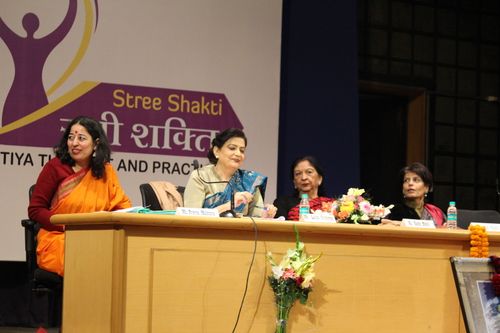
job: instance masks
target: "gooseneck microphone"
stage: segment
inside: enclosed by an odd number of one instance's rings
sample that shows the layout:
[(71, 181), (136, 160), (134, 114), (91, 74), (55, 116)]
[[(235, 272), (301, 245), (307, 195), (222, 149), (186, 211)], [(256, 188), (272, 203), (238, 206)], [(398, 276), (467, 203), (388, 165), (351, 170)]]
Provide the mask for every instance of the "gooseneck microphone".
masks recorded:
[(234, 191), (229, 181), (207, 181), (200, 175), (199, 170), (200, 166), (199, 161), (195, 159), (192, 164), (194, 168), (197, 172), (199, 178), (203, 183), (208, 184), (219, 184), (223, 183), (227, 184), (230, 188), (230, 209), (222, 212), (218, 215), (221, 217), (231, 217), (233, 218), (238, 216), (234, 210), (235, 206), (234, 199)]
[(199, 161), (195, 159), (194, 161), (193, 159), (192, 165), (194, 169), (194, 170), (198, 170), (200, 167)]

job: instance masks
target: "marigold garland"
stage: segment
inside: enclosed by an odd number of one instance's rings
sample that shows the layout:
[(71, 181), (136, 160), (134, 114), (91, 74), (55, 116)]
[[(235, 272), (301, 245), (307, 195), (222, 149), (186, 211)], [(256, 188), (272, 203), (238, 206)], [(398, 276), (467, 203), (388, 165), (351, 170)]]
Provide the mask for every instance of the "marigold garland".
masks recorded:
[(484, 226), (474, 225), (470, 225), (468, 229), (469, 229), (470, 233), (470, 256), (476, 258), (487, 258), (489, 255), (489, 243), (487, 234)]
[[(477, 258), (485, 258), (489, 256), (489, 245), (488, 236), (486, 230), (484, 226), (474, 225), (470, 225), (468, 229), (470, 230), (470, 256)], [(494, 291), (496, 296), (500, 296), (500, 258), (496, 256), (490, 256), (490, 260), (494, 269), (491, 279)]]

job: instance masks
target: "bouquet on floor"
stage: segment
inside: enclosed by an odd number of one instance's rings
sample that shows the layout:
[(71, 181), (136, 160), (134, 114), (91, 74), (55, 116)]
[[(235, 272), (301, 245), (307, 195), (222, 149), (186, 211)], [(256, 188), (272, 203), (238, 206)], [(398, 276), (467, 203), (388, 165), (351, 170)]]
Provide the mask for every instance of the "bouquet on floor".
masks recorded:
[(357, 223), (371, 224), (375, 221), (377, 221), (389, 214), (394, 205), (387, 206), (379, 205), (373, 205), (368, 198), (364, 196), (366, 190), (357, 188), (350, 188), (347, 193), (343, 195), (332, 203), (331, 202), (331, 207), (323, 207), (323, 211), (330, 209), (335, 218), (338, 223)]
[(274, 260), (270, 251), (266, 256), (272, 268), (272, 274), (268, 278), (271, 287), (274, 292), (277, 309), (276, 333), (285, 333), (289, 314), (292, 307), (297, 299), (300, 303), (305, 304), (312, 289), (312, 281), (315, 276), (314, 269), (314, 263), (319, 259), (320, 255), (313, 257), (307, 255), (304, 249), (304, 243), (300, 242), (298, 232), (295, 225), (294, 227), (296, 238), (295, 248), (288, 250), (278, 265)]

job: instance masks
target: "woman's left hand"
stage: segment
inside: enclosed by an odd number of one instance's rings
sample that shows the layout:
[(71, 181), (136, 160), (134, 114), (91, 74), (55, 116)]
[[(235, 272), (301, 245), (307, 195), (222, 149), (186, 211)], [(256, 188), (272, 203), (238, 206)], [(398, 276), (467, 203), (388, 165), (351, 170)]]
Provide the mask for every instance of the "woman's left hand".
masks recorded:
[(403, 221), (396, 221), (382, 218), (380, 224), (377, 225), (382, 226), (401, 226), (402, 222)]
[(277, 211), (277, 207), (271, 204), (267, 204), (266, 203), (265, 208), (262, 213), (261, 217), (266, 218), (274, 218), (275, 215)]

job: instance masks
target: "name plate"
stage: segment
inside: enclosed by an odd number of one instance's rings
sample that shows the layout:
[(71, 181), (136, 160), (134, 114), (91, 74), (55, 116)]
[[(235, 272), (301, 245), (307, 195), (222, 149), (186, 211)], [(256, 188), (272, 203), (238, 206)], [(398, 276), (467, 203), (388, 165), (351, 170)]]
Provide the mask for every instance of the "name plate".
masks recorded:
[(215, 217), (219, 217), (219, 213), (217, 209), (215, 208), (195, 208), (181, 207), (177, 207), (176, 210), (176, 215), (185, 216), (196, 216)]
[(331, 214), (304, 214), (303, 217), (303, 222), (336, 222), (335, 217)]
[(406, 227), (425, 228), (429, 228), (434, 229), (437, 227), (433, 224), (435, 223), (431, 220), (410, 219), (409, 219), (403, 219), (401, 225)]
[(472, 225), (477, 225), (484, 226), (486, 231), (493, 232), (500, 232), (500, 224), (496, 223), (490, 223), (474, 222), (469, 223)]

